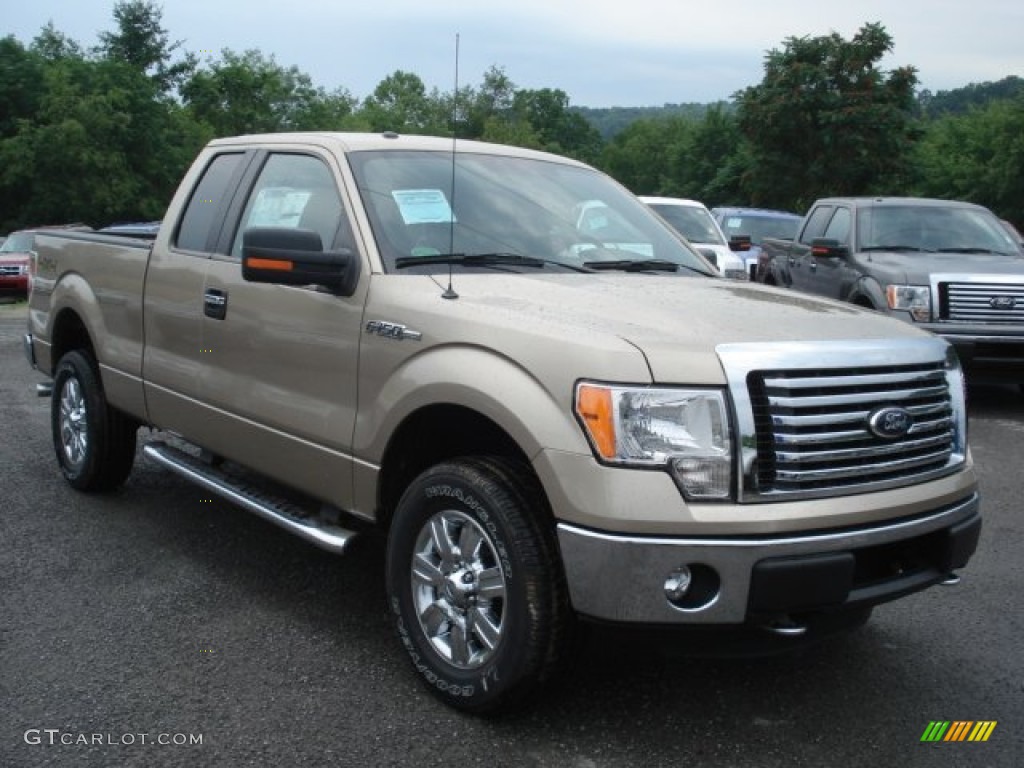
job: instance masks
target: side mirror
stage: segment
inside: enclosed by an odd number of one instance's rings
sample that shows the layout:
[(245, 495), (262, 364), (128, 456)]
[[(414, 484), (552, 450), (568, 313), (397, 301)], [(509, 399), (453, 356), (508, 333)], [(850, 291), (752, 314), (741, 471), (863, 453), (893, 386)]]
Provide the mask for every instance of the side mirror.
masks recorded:
[(751, 235), (735, 235), (730, 238), (729, 243), (730, 250), (736, 252), (746, 252), (751, 250)]
[(354, 292), (359, 272), (359, 259), (351, 249), (340, 249), (336, 251), (323, 251), (320, 235), (312, 230), (280, 227), (254, 227), (244, 231), (242, 238), (242, 274), (245, 281), (298, 286), (309, 285), (320, 285), (339, 294), (348, 296)]
[(837, 240), (829, 238), (816, 238), (812, 240), (811, 249), (812, 255), (818, 258), (840, 258), (848, 255), (848, 248)]

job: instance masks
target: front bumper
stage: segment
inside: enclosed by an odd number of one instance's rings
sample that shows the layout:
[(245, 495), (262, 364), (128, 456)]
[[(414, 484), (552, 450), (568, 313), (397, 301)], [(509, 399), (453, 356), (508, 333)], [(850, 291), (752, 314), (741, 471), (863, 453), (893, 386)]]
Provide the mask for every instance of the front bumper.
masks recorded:
[[(820, 533), (714, 538), (653, 537), (607, 534), (560, 522), (557, 530), (574, 609), (581, 614), (601, 620), (651, 624), (735, 624), (787, 615), (865, 607), (897, 598), (945, 580), (953, 570), (963, 567), (976, 549), (981, 525), (978, 494), (974, 493), (959, 502), (926, 515), (874, 525)], [(665, 593), (666, 580), (685, 565), (694, 576), (687, 598), (672, 603)]]
[(1024, 329), (1016, 329), (1012, 332), (995, 334), (990, 331), (976, 334), (955, 332), (941, 326), (929, 326), (928, 330), (940, 335), (954, 347), (961, 362), (967, 370), (1004, 373), (1014, 375), (1024, 375)]

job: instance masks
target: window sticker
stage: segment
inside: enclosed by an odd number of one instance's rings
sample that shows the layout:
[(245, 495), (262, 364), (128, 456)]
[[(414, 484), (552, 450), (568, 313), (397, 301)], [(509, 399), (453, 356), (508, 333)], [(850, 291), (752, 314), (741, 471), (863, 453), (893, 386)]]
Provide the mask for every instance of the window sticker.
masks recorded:
[(727, 221), (726, 228), (731, 229), (740, 229), (742, 221), (739, 217), (730, 217)]
[(403, 221), (407, 225), (429, 223), (448, 223), (456, 220), (450, 205), (443, 192), (438, 189), (419, 189), (415, 190), (393, 190), (392, 195), (399, 208)]
[(311, 195), (309, 191), (278, 187), (273, 187), (260, 190), (252, 206), (247, 223), (247, 227), (264, 226), (272, 226), (293, 228), (297, 227), (304, 208)]

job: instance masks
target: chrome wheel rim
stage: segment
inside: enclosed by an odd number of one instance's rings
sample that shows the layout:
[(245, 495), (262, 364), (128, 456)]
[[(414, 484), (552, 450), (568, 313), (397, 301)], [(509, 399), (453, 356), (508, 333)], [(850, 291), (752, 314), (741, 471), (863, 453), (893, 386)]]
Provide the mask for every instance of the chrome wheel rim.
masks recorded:
[(418, 534), (412, 559), (411, 582), (413, 603), (421, 629), (433, 648), (447, 662), (458, 669), (474, 669), (492, 658), (501, 642), (505, 628), (506, 580), (494, 543), (477, 521), (462, 512), (447, 509), (432, 516)]
[(82, 388), (77, 379), (72, 377), (65, 381), (61, 391), (60, 402), (60, 439), (65, 458), (73, 466), (79, 465), (84, 459), (88, 446), (87, 408)]

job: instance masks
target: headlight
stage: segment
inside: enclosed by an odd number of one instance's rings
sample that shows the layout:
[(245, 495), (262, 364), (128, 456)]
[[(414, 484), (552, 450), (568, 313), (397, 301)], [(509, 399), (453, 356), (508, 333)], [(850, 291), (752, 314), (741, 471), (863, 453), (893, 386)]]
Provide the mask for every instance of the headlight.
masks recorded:
[(930, 290), (928, 286), (901, 285), (886, 285), (886, 295), (889, 309), (906, 311), (910, 313), (914, 320), (921, 322), (928, 322), (931, 318), (931, 301)]
[(622, 387), (585, 383), (579, 383), (576, 389), (575, 410), (597, 455), (607, 463), (638, 467), (666, 467), (686, 497), (692, 499), (725, 499), (730, 497), (732, 483), (732, 455), (728, 413), (724, 393), (718, 390)]

